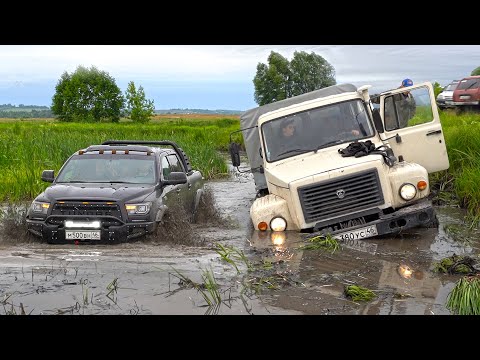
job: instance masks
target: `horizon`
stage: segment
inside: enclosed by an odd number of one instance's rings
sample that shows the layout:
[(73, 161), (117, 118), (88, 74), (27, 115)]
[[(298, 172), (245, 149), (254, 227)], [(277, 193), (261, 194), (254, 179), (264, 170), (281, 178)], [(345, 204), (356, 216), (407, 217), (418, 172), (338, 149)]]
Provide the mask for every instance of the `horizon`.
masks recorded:
[(356, 86), (371, 85), (370, 93), (375, 93), (398, 87), (404, 78), (410, 78), (416, 83), (427, 81), (445, 86), (453, 80), (467, 76), (480, 65), (480, 45), (474, 45), (240, 45), (0, 45), (0, 104), (50, 106), (56, 84), (64, 72), (73, 73), (78, 66), (95, 67), (113, 77), (123, 94), (130, 81), (144, 88), (146, 99), (153, 100), (156, 110), (189, 109), (244, 111), (259, 106), (255, 103), (253, 81), (258, 63), (266, 64), (271, 51), (278, 52), (290, 61), (295, 51), (313, 52), (323, 57), (335, 70), (336, 84), (350, 83)]

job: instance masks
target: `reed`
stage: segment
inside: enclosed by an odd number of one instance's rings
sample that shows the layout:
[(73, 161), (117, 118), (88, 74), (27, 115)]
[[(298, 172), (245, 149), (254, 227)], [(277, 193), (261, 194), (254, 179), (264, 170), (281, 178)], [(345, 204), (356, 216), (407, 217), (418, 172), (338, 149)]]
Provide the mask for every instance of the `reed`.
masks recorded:
[(53, 121), (47, 122), (0, 122), (0, 183), (4, 186), (0, 187), (0, 201), (11, 200), (27, 200), (32, 199), (49, 185), (41, 180), (41, 172), (45, 169), (54, 169), (56, 174), (68, 157), (76, 151), (92, 144), (99, 144), (107, 140), (171, 140), (177, 142), (186, 152), (189, 156), (192, 167), (201, 171), (205, 179), (209, 180), (228, 176), (228, 169), (222, 151), (228, 150), (229, 136), (231, 132), (239, 129), (239, 119), (218, 118), (214, 120), (164, 120), (140, 125), (126, 122), (93, 124), (89, 123), (61, 123)]

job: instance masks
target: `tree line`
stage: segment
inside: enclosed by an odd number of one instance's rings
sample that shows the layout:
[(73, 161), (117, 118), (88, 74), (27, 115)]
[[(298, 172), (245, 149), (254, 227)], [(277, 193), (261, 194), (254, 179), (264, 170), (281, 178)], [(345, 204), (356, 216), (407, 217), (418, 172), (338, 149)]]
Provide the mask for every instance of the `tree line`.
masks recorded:
[(34, 109), (38, 110), (38, 109), (42, 110), (46, 110), (50, 108), (47, 106), (29, 105), (19, 104), (18, 106), (10, 104), (0, 104), (0, 110), (19, 109)]
[[(121, 117), (126, 117), (136, 122), (147, 122), (154, 113), (153, 101), (146, 99), (144, 91), (140, 85), (137, 89), (133, 82), (129, 83), (124, 96), (113, 79), (107, 72), (98, 70), (96, 67), (86, 68), (80, 65), (73, 74), (64, 71), (56, 86), (56, 91), (53, 97), (51, 110), (60, 121), (69, 122), (77, 121), (98, 122), (105, 121), (118, 122)], [(254, 99), (258, 105), (263, 105), (336, 84), (334, 67), (321, 56), (313, 52), (309, 53), (303, 51), (294, 53), (291, 62), (279, 53), (272, 51), (268, 58), (268, 64), (258, 63), (256, 74), (253, 80), (255, 90)]]
[[(154, 114), (154, 101), (146, 99), (144, 90), (142, 86), (137, 87), (133, 81), (129, 82), (124, 95), (113, 78), (107, 72), (98, 70), (95, 66), (88, 68), (79, 65), (73, 73), (64, 72), (57, 83), (52, 101), (51, 109), (23, 111), (18, 110), (4, 109), (0, 105), (0, 117), (30, 118), (35, 117), (55, 117), (64, 122), (101, 122), (105, 121), (118, 122), (122, 116), (140, 123), (148, 122)], [(300, 52), (295, 51), (291, 62), (278, 52), (271, 51), (266, 64), (258, 63), (253, 81), (254, 87), (254, 100), (259, 106), (306, 93), (336, 84), (334, 67), (320, 55), (314, 53)], [(471, 74), (476, 75), (480, 74), (480, 67), (476, 67)], [(441, 92), (440, 84), (435, 83), (435, 92)], [(21, 105), (22, 109), (29, 106)]]
[(0, 118), (50, 118), (54, 117), (54, 116), (53, 112), (49, 109), (43, 110), (35, 110), (37, 109), (31, 110), (2, 110), (1, 105), (0, 108)]

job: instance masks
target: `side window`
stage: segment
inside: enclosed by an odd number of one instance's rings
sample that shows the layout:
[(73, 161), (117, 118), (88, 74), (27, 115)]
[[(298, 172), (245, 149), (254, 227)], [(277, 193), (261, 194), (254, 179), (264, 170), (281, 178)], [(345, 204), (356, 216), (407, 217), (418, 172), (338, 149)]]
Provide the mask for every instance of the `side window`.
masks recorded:
[(170, 170), (170, 165), (168, 162), (166, 157), (163, 157), (161, 163), (163, 177), (164, 179), (168, 179), (171, 171)]
[(185, 172), (185, 171), (181, 163), (176, 155), (168, 155), (167, 158), (170, 165), (170, 172)]
[(384, 110), (385, 120), (385, 127), (387, 131), (413, 126), (434, 121), (431, 105), (431, 101), (428, 88), (424, 87), (421, 87), (385, 98)]

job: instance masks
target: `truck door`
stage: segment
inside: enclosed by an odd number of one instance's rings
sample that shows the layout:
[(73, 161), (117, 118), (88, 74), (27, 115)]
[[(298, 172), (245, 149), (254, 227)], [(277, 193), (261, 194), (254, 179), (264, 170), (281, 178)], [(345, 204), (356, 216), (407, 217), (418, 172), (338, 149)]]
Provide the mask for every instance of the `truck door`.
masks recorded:
[(429, 173), (448, 169), (449, 161), (443, 132), (436, 104), (433, 88), (429, 81), (417, 85), (393, 90), (380, 94), (380, 111), (385, 131), (381, 139), (387, 139), (396, 157), (400, 160), (417, 163), (426, 168)]
[[(176, 185), (175, 190), (177, 194), (177, 198), (180, 203), (185, 205), (192, 203), (192, 197), (190, 189), (191, 189), (191, 181), (187, 175), (187, 184), (180, 184)], [(169, 164), (170, 172), (186, 172), (181, 162), (176, 154), (171, 154), (166, 156)]]

